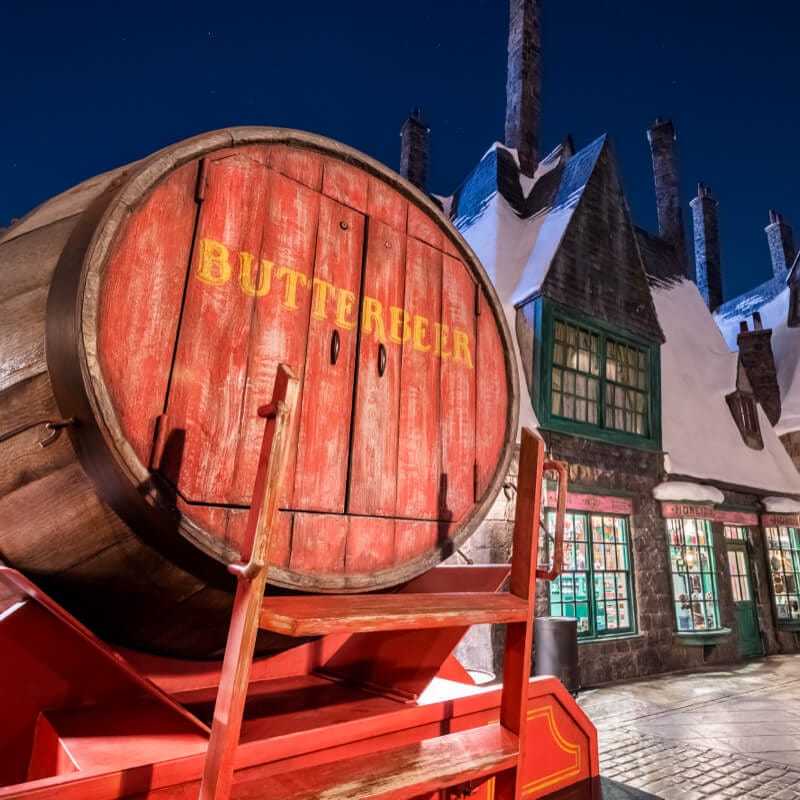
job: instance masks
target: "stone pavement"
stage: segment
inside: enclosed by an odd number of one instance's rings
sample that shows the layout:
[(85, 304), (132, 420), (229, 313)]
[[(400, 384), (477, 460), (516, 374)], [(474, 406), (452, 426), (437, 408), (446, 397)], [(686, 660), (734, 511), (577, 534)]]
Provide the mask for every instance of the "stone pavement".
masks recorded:
[(690, 674), (682, 673), (582, 691), (578, 702), (598, 728), (601, 775), (668, 800), (694, 800), (732, 797), (777, 800), (800, 799), (800, 655), (772, 657)]

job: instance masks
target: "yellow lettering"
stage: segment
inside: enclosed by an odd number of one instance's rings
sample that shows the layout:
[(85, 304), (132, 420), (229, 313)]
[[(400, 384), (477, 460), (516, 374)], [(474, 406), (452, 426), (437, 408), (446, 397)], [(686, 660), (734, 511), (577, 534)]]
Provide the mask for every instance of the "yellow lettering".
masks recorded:
[(365, 295), (362, 310), (362, 330), (364, 335), (374, 332), (374, 337), (377, 342), (382, 343), (386, 341), (385, 328), (382, 313), (382, 304), (376, 299)]
[(228, 248), (220, 242), (211, 239), (201, 238), (197, 278), (203, 282), (212, 285), (222, 285), (230, 279), (231, 273)]
[(401, 344), (409, 340), (412, 334), (409, 322), (409, 316), (405, 310), (391, 305), (390, 310), (390, 332), (389, 336), (390, 340), (396, 343)]
[(326, 315), (326, 307), (329, 290), (331, 297), (335, 295), (336, 290), (333, 284), (318, 278), (313, 278), (314, 296), (312, 312), (313, 317), (320, 320), (324, 320)]
[(352, 329), (356, 327), (356, 321), (348, 319), (355, 301), (355, 294), (348, 290), (342, 289), (338, 289), (336, 320), (337, 326), (346, 329)]
[(240, 287), (244, 293), (250, 296), (261, 297), (266, 295), (270, 292), (273, 262), (264, 259), (261, 260), (258, 275), (258, 281), (257, 285), (254, 284), (253, 275), (253, 262), (254, 258), (252, 254), (242, 251), (239, 255), (240, 266), (239, 279), (239, 283)]
[(427, 352), (431, 350), (431, 344), (425, 345), (424, 340), (427, 330), (429, 320), (423, 316), (415, 315), (413, 319), (413, 345), (414, 349), (423, 352)]
[(453, 333), (454, 339), (455, 361), (464, 362), (470, 369), (474, 369), (469, 344), (469, 338), (467, 332), (455, 328)]
[(280, 267), (277, 272), (277, 279), (286, 278), (285, 288), (285, 293), (281, 304), (288, 309), (297, 309), (297, 289), (298, 283), (307, 286), (309, 282), (307, 277), (301, 272), (285, 267)]
[(435, 354), (443, 359), (448, 358), (452, 356), (452, 352), (447, 350), (449, 338), (449, 326), (444, 324), (434, 323), (435, 335)]

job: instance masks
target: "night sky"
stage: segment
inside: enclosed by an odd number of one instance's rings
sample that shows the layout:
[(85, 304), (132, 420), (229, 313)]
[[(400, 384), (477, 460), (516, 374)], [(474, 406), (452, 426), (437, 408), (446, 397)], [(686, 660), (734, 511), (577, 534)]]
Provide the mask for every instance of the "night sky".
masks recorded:
[[(144, 0), (128, 4), (39, 0), (4, 5), (0, 39), (2, 122), (0, 139), (0, 226), (84, 178), (136, 159), (189, 136), (229, 125), (275, 125), (309, 130), (340, 140), (398, 168), (400, 126), (412, 106), (420, 106), (431, 129), (430, 191), (449, 195), (494, 140), (503, 140), (507, 0), (406, 0), (402, 3), (350, 2), (177, 2)], [(798, 134), (800, 123), (796, 31), (800, 29), (800, 2), (784, 0), (757, 5), (743, 0), (678, 0), (657, 6), (641, 0), (544, 0), (544, 40), (542, 141), (548, 150), (570, 132), (579, 148), (604, 131), (611, 135), (636, 222), (654, 230), (655, 210), (646, 127), (659, 115), (675, 120), (685, 205), (703, 180), (720, 200), (724, 290), (727, 299), (771, 275), (765, 235), (769, 207), (780, 211), (800, 229)]]

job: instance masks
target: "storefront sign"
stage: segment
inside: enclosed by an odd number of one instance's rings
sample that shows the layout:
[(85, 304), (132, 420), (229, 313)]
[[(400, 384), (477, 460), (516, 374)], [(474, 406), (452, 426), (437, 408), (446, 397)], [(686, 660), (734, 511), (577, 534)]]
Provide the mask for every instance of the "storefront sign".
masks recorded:
[(791, 527), (800, 528), (800, 514), (763, 514), (761, 517), (763, 527)]
[(716, 509), (709, 505), (669, 502), (662, 502), (662, 516), (666, 518), (685, 518), (704, 519), (732, 525), (747, 526), (757, 526), (759, 521), (756, 513), (720, 509)]
[[(578, 494), (567, 492), (567, 510), (572, 511), (585, 511), (630, 516), (633, 511), (632, 499), (627, 498), (603, 496), (588, 494)], [(548, 490), (546, 494), (546, 508), (555, 509), (557, 504), (557, 493), (553, 490)]]

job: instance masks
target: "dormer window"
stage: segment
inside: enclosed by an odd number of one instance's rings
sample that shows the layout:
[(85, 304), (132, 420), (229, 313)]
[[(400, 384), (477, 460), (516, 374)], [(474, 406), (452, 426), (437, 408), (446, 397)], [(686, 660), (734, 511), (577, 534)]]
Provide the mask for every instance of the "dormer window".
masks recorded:
[(755, 400), (751, 395), (738, 390), (725, 397), (743, 440), (747, 446), (758, 450), (763, 449), (763, 442), (760, 431)]

